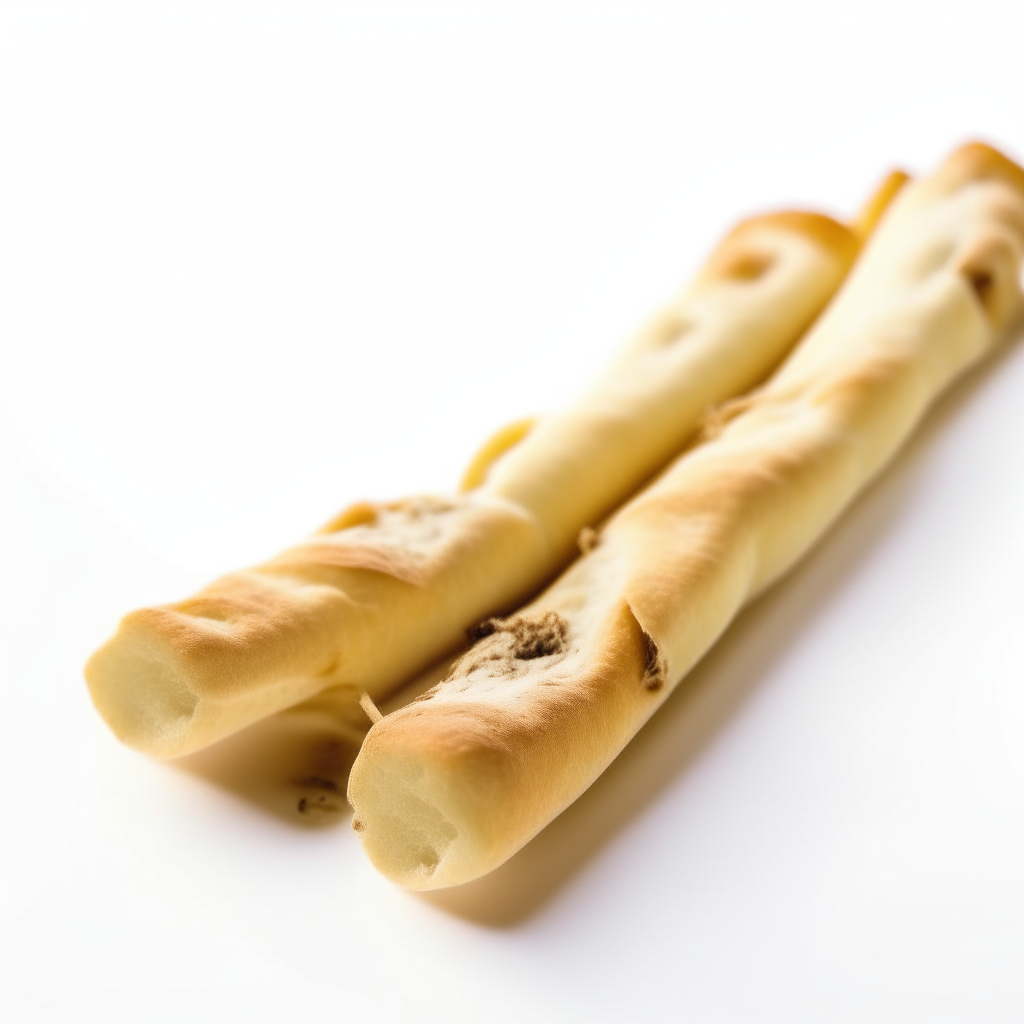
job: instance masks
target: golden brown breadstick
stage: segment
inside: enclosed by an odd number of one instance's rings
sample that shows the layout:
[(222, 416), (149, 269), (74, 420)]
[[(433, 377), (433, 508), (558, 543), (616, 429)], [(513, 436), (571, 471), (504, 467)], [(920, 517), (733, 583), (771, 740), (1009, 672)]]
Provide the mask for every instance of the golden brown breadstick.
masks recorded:
[(468, 625), (526, 599), (570, 560), (580, 529), (597, 523), (680, 450), (706, 409), (757, 384), (789, 350), (839, 286), (859, 246), (853, 232), (827, 217), (803, 212), (754, 217), (728, 235), (691, 287), (635, 340), (603, 378), (568, 412), (516, 427), (487, 446), (469, 470), (469, 491), (454, 498), (416, 498), (392, 503), (355, 505), (305, 543), (256, 568), (226, 576), (184, 602), (132, 612), (85, 668), (93, 700), (114, 731), (129, 744), (159, 756), (176, 756), (195, 750), (329, 687), (343, 685), (379, 698), (461, 643)]
[(1024, 171), (987, 146), (975, 144), (956, 151), (933, 177), (906, 188), (895, 201), (833, 304), (770, 382), (757, 393), (726, 406), (709, 431), (711, 438), (689, 452), (608, 521), (594, 547), (533, 603), (511, 617), (482, 623), (478, 641), (437, 688), (373, 725), (352, 770), (348, 791), (365, 850), (379, 870), (408, 888), (429, 889), (467, 881), (501, 864), (594, 781), (749, 600), (785, 572), (821, 535), (863, 486), (891, 459), (937, 394), (988, 351), (1021, 308), (1020, 272), (1024, 237)]

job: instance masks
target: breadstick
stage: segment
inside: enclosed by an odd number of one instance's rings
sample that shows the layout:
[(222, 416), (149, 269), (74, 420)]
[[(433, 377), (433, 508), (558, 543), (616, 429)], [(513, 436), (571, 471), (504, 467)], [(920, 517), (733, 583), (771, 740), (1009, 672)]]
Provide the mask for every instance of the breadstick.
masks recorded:
[(514, 426), (487, 444), (466, 475), (470, 490), (453, 498), (430, 497), (352, 506), (307, 542), (253, 569), (225, 576), (187, 601), (134, 612), (123, 619), (114, 637), (92, 657), (85, 671), (94, 702), (115, 732), (130, 745), (161, 757), (189, 753), (332, 686), (343, 685), (378, 699), (462, 643), (467, 626), (529, 598), (572, 558), (580, 531), (604, 518), (680, 450), (706, 408), (745, 391), (763, 379), (798, 339), (841, 283), (859, 247), (856, 233), (829, 218), (811, 213), (782, 213), (748, 219), (727, 236), (690, 288), (641, 334), (587, 394), (564, 414)]
[(479, 638), (440, 685), (372, 727), (350, 774), (349, 797), (365, 850), (380, 871), (409, 889), (439, 888), (471, 880), (503, 862), (581, 794), (597, 778), (726, 627), (742, 606), (791, 567), (893, 456), (933, 400), (964, 370), (992, 349), (1021, 307), (1020, 274), (1024, 232), (1024, 171), (986, 145), (974, 144), (956, 151), (933, 177), (907, 187), (896, 199), (834, 302), (766, 387), (722, 409), (700, 443), (609, 520), (593, 548), (535, 601), (510, 618), (486, 620), (478, 629)]

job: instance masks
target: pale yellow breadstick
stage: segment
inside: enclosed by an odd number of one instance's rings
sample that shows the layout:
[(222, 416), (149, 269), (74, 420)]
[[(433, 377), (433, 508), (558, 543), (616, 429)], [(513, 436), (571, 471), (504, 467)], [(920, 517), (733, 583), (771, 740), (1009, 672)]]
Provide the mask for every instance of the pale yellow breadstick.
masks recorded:
[(176, 756), (198, 749), (331, 686), (342, 685), (379, 699), (462, 642), (468, 625), (528, 598), (571, 559), (580, 530), (601, 520), (677, 453), (706, 409), (759, 383), (798, 339), (842, 281), (859, 245), (855, 233), (825, 216), (784, 212), (750, 219), (728, 235), (691, 287), (631, 345), (588, 393), (565, 413), (515, 427), (488, 444), (468, 472), (469, 491), (456, 497), (355, 505), (304, 544), (256, 568), (225, 576), (186, 602), (132, 612), (85, 668), (93, 700), (112, 728), (125, 742), (159, 756)]
[(350, 775), (349, 794), (365, 850), (379, 870), (406, 887), (426, 889), (466, 882), (502, 863), (592, 783), (726, 627), (743, 604), (779, 577), (815, 542), (865, 484), (890, 460), (930, 404), (954, 378), (989, 351), (1021, 307), (1020, 274), (1024, 232), (1024, 171), (987, 146), (971, 145), (958, 150), (933, 177), (905, 188), (887, 213), (838, 297), (773, 379), (756, 394), (729, 405), (712, 425), (713, 437), (680, 458), (661, 478), (612, 517), (590, 551), (534, 602), (511, 617), (482, 623), (479, 639), (442, 683), (409, 706), (382, 719), (370, 730)]

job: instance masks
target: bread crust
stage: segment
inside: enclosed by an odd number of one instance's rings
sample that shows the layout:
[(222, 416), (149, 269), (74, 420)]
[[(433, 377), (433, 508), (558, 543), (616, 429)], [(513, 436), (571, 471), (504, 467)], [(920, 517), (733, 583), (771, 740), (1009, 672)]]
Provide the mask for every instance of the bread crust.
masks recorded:
[[(972, 145), (956, 151), (935, 175), (902, 191), (833, 304), (765, 387), (726, 410), (706, 439), (606, 522), (593, 548), (538, 598), (510, 619), (494, 624), (435, 689), (372, 726), (352, 771), (348, 790), (365, 850), (380, 871), (408, 888), (429, 889), (470, 881), (508, 858), (594, 781), (716, 639), (743, 605), (789, 569), (823, 533), (863, 486), (889, 461), (931, 403), (951, 381), (991, 349), (1023, 306), (1019, 280), (1024, 246), (1024, 171), (988, 147)], [(549, 639), (530, 646), (531, 631)]]
[(358, 503), (308, 541), (258, 567), (223, 577), (187, 601), (131, 613), (85, 668), (95, 705), (124, 742), (160, 757), (187, 754), (331, 686), (344, 685), (378, 700), (463, 642), (466, 627), (528, 599), (573, 558), (580, 530), (602, 520), (672, 458), (688, 440), (706, 409), (759, 383), (789, 350), (837, 288), (857, 252), (857, 239), (847, 228), (821, 215), (785, 212), (746, 220), (720, 244), (704, 273), (639, 336), (574, 407), (532, 425), (518, 424), (487, 446), (469, 469), (469, 491), (452, 498), (417, 498), (386, 504)]
[(910, 181), (910, 177), (904, 171), (897, 169), (889, 173), (863, 207), (851, 226), (854, 233), (862, 242), (872, 234), (881, 218), (888, 208), (899, 191)]

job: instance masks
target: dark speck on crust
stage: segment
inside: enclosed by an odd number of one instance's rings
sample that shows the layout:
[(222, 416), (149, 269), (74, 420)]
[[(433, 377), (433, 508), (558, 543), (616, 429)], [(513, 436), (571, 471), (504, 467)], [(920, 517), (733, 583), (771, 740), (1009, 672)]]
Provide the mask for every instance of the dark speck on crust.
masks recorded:
[(507, 634), (512, 638), (511, 656), (518, 660), (529, 660), (561, 653), (565, 646), (568, 635), (568, 623), (555, 611), (547, 611), (540, 619), (521, 616), (514, 616), (507, 619), (488, 619), (468, 631), (469, 639), (474, 642), (495, 634)]
[(340, 809), (338, 798), (342, 791), (337, 782), (329, 778), (318, 775), (311, 775), (306, 777), (292, 780), (291, 785), (306, 791), (306, 795), (299, 797), (296, 805), (298, 812), (303, 815), (311, 815), (315, 812), (320, 813), (335, 812)]
[(489, 618), (474, 626), (470, 627), (467, 631), (467, 636), (470, 642), (474, 643), (482, 639), (495, 633), (499, 628), (501, 620), (493, 618)]
[(301, 779), (295, 780), (294, 785), (299, 786), (325, 790), (332, 792), (339, 792), (338, 784), (329, 779), (319, 776), (314, 775)]

